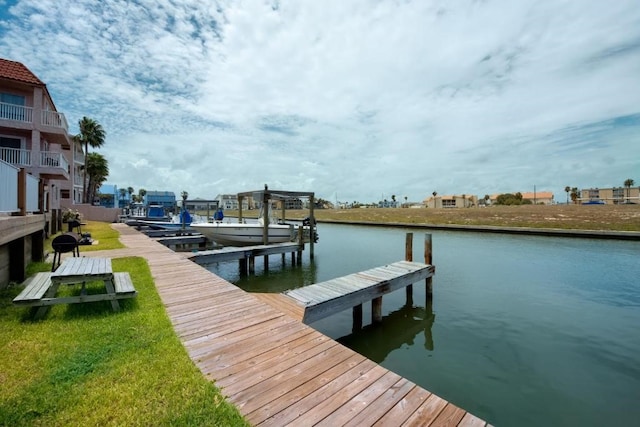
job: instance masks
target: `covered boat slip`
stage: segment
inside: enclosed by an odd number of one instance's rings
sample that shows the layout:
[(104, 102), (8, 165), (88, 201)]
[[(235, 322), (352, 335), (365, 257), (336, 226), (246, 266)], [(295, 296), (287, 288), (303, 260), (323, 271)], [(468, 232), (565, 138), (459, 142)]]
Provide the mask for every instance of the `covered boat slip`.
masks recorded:
[(485, 422), (419, 386), (386, 369), (210, 272), (124, 224), (113, 224), (121, 233), (121, 241), (130, 249), (99, 252), (86, 252), (86, 256), (103, 256), (108, 252), (114, 257), (118, 254), (143, 256), (147, 259), (156, 287), (175, 330), (193, 361), (205, 376), (214, 382), (252, 425), (267, 426), (298, 425), (343, 425), (366, 426), (435, 425), (486, 426)]

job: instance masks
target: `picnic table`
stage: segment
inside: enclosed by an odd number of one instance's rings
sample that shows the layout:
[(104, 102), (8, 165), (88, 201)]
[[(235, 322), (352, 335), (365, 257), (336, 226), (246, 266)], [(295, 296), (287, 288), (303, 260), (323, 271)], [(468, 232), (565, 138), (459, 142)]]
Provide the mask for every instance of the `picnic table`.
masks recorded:
[[(24, 290), (13, 300), (14, 304), (40, 307), (36, 313), (36, 318), (41, 318), (47, 313), (49, 306), (57, 304), (76, 303), (109, 300), (114, 311), (120, 310), (118, 299), (134, 298), (137, 294), (128, 272), (113, 272), (110, 258), (69, 257), (64, 260), (54, 272), (38, 273), (29, 279), (25, 284)], [(56, 297), (59, 285), (81, 285), (80, 295)], [(86, 282), (103, 281), (105, 292), (87, 295), (86, 290)]]

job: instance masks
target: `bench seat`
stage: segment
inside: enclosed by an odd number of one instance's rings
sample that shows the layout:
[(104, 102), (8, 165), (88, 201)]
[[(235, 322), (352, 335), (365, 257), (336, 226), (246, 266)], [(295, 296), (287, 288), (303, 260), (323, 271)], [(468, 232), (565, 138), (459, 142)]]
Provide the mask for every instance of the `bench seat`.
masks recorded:
[(134, 296), (138, 294), (134, 287), (130, 276), (128, 272), (115, 272), (114, 275), (114, 286), (116, 295), (127, 295)]
[(41, 272), (36, 274), (25, 282), (25, 287), (19, 295), (13, 299), (13, 304), (32, 305), (38, 305), (51, 285), (51, 272)]

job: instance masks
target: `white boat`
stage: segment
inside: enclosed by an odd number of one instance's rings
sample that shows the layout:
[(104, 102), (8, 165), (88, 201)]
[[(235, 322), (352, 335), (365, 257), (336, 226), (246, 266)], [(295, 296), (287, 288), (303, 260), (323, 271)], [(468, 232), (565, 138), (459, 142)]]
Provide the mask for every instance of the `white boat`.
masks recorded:
[[(200, 222), (196, 221), (191, 223), (190, 227), (196, 231), (201, 233), (208, 239), (222, 246), (247, 246), (264, 244), (264, 218), (260, 216), (257, 222), (249, 223), (244, 222), (240, 223), (236, 222), (223, 221), (224, 216), (219, 209), (213, 217), (213, 222)], [(268, 237), (267, 244), (281, 243), (294, 241), (298, 241), (298, 232), (301, 224), (303, 227), (303, 238), (304, 242), (309, 242), (311, 231), (310, 221), (306, 219), (300, 224), (291, 224), (285, 223), (270, 215), (270, 221), (268, 225)], [(314, 242), (317, 242), (317, 234), (314, 227)]]
[[(260, 245), (264, 243), (263, 238), (264, 229), (262, 221), (255, 223), (207, 222), (195, 223), (191, 223), (190, 227), (196, 231), (201, 233), (207, 238), (222, 246), (241, 246)], [(293, 224), (268, 224), (268, 244), (282, 243), (296, 240), (297, 230)]]

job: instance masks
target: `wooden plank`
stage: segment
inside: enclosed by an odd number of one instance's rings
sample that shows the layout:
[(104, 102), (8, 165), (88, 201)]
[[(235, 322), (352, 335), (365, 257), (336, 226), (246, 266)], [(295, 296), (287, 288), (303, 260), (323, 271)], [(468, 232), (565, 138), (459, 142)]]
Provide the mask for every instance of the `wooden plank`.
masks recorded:
[(437, 396), (432, 394), (425, 401), (422, 405), (415, 410), (403, 424), (403, 426), (411, 427), (415, 426), (416, 427), (427, 425), (429, 425), (443, 410), (447, 404), (447, 401)]
[(25, 283), (25, 288), (20, 293), (20, 294), (13, 299), (13, 304), (32, 305), (42, 298), (51, 285), (50, 277), (52, 273), (46, 272), (40, 272), (28, 279)]
[(458, 425), (458, 427), (484, 427), (487, 425), (486, 422), (479, 418), (469, 413), (466, 413)]
[(119, 272), (114, 274), (114, 285), (116, 294), (137, 294), (130, 276), (128, 272)]
[(403, 425), (407, 418), (421, 406), (431, 394), (429, 391), (416, 386), (412, 389), (389, 410), (373, 424), (374, 427), (395, 426)]

